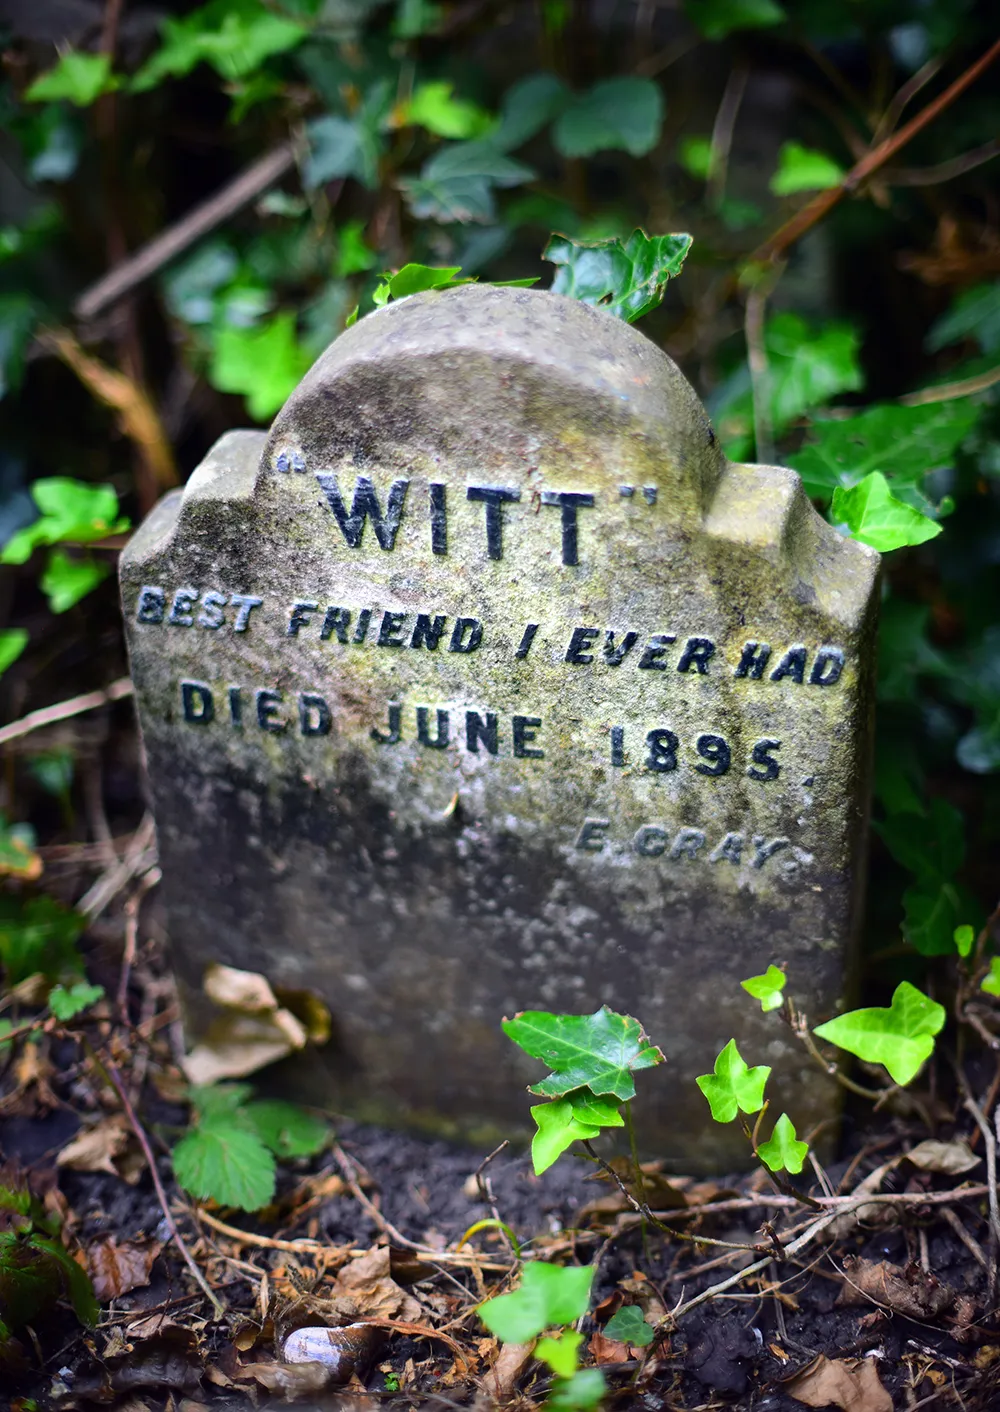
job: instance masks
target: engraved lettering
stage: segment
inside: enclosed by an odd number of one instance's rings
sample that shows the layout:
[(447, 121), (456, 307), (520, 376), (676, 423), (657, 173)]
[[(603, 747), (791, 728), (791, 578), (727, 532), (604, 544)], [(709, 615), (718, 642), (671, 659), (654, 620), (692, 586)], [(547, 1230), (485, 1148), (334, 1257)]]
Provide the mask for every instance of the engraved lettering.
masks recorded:
[(564, 565), (575, 566), (579, 564), (578, 551), (578, 526), (577, 517), (578, 509), (582, 507), (592, 507), (595, 502), (594, 494), (586, 492), (563, 492), (543, 490), (541, 494), (542, 505), (561, 507), (562, 517), (562, 561)]
[(780, 748), (782, 742), (778, 739), (764, 738), (755, 743), (752, 749), (752, 757), (753, 764), (748, 768), (746, 773), (750, 778), (763, 782), (769, 781), (778, 778), (780, 771), (780, 766), (770, 753)]
[(173, 596), (168, 621), (171, 625), (193, 626), (193, 621), (191, 611), (199, 595), (199, 589), (188, 587), (183, 587), (176, 590)]
[(603, 649), (604, 660), (609, 667), (617, 667), (621, 664), (624, 658), (633, 647), (638, 639), (638, 634), (632, 630), (625, 633), (620, 643), (615, 644), (615, 633), (611, 630), (607, 630), (605, 634), (605, 643)]
[(649, 639), (638, 665), (639, 669), (666, 670), (666, 664), (658, 659), (664, 656), (668, 646), (677, 641), (674, 634), (653, 634)]
[(703, 637), (689, 637), (677, 666), (678, 672), (688, 672), (694, 667), (699, 674), (704, 675), (708, 673), (708, 663), (715, 652), (715, 643), (710, 639)]
[(242, 712), (242, 697), (241, 688), (237, 686), (232, 686), (227, 689), (231, 723), (234, 728), (242, 728), (243, 721)]
[(331, 472), (315, 472), (316, 478), (324, 493), (327, 505), (334, 514), (349, 548), (360, 549), (366, 521), (369, 517), (381, 550), (391, 551), (394, 547), (409, 483), (405, 478), (393, 482), (389, 492), (384, 516), (372, 480), (366, 476), (357, 476), (350, 516), (347, 513), (336, 476)]
[(705, 733), (699, 736), (696, 742), (696, 751), (705, 763), (694, 766), (698, 773), (711, 777), (718, 777), (729, 771), (731, 760), (731, 750), (725, 739), (718, 735)]
[(587, 627), (578, 627), (573, 630), (570, 642), (565, 655), (565, 662), (585, 665), (593, 662), (593, 655), (587, 649), (599, 634), (599, 629)]
[(483, 629), (481, 622), (474, 618), (460, 617), (456, 621), (448, 647), (448, 651), (468, 654), (477, 649), (482, 641)]
[(136, 620), (143, 623), (158, 624), (163, 622), (165, 610), (165, 594), (162, 588), (147, 585), (140, 588), (137, 604), (136, 615)]
[(289, 638), (297, 636), (301, 627), (310, 624), (312, 613), (318, 609), (318, 602), (314, 601), (300, 600), (294, 603), (290, 613), (286, 634)]
[(372, 615), (372, 609), (366, 608), (359, 611), (356, 624), (355, 631), (351, 640), (353, 644), (360, 645), (365, 641)]
[(761, 869), (770, 858), (779, 851), (789, 846), (789, 839), (782, 837), (778, 837), (768, 840), (763, 836), (755, 835), (752, 840), (755, 852), (751, 865), (754, 869)]
[(654, 729), (647, 734), (646, 743), (649, 751), (645, 764), (647, 769), (656, 772), (668, 772), (677, 768), (678, 737), (668, 729)]
[(401, 722), (402, 706), (398, 703), (391, 703), (388, 707), (388, 732), (383, 732), (373, 727), (370, 732), (372, 739), (381, 744), (392, 745), (399, 743), (401, 739)]
[(634, 836), (633, 843), (636, 852), (645, 857), (660, 857), (665, 851), (670, 838), (667, 831), (656, 825), (644, 825), (637, 830)]
[(276, 717), (283, 700), (282, 694), (277, 691), (265, 689), (259, 689), (255, 695), (257, 721), (260, 728), (266, 732), (278, 734), (284, 732), (287, 726), (287, 721)]
[(471, 502), (485, 503), (487, 550), (490, 559), (499, 560), (503, 558), (503, 531), (502, 508), (504, 504), (519, 501), (521, 492), (516, 488), (488, 486), (467, 486), (467, 499)]
[(516, 660), (523, 660), (527, 657), (539, 627), (539, 623), (528, 623), (525, 628), (519, 645), (515, 653)]
[(845, 655), (842, 649), (834, 646), (824, 646), (819, 649), (809, 676), (809, 684), (824, 686), (834, 685), (840, 678), (845, 662)]
[(332, 727), (332, 716), (327, 702), (322, 696), (311, 693), (300, 693), (298, 700), (300, 725), (302, 735), (308, 737), (329, 735)]
[(407, 615), (406, 613), (386, 611), (383, 614), (376, 646), (385, 647), (401, 648), (406, 645), (401, 638), (397, 636)]
[(440, 709), (436, 709), (436, 727), (437, 733), (435, 738), (431, 738), (429, 731), (429, 708), (418, 705), (416, 709), (417, 731), (419, 743), (429, 748), (441, 750), (446, 748), (450, 740), (449, 711)]
[(684, 857), (695, 860), (700, 850), (706, 842), (706, 835), (701, 829), (686, 827), (679, 830), (670, 851), (670, 858), (674, 860)]
[(715, 863), (725, 860), (736, 866), (740, 865), (744, 840), (742, 833), (736, 832), (728, 832), (709, 856), (709, 862)]
[(803, 682), (806, 659), (806, 648), (802, 645), (794, 645), (788, 649), (775, 669), (770, 675), (770, 680), (778, 681), (788, 677), (799, 684)]
[(447, 555), (447, 532), (446, 487), (443, 483), (432, 482), (429, 487), (430, 499), (431, 547), (434, 555)]
[(208, 629), (217, 629), (225, 624), (225, 617), (222, 610), (226, 605), (228, 600), (226, 595), (213, 591), (208, 591), (201, 598), (201, 610), (196, 621), (200, 627)]
[(247, 632), (252, 611), (262, 605), (263, 599), (251, 595), (233, 594), (229, 600), (230, 606), (237, 607), (238, 611), (233, 624), (233, 632)]
[(329, 606), (326, 611), (320, 634), (321, 640), (328, 640), (335, 633), (339, 642), (346, 645), (348, 641), (348, 630), (351, 615), (349, 610), (334, 606)]
[(747, 641), (742, 650), (740, 661), (734, 672), (734, 676), (738, 678), (748, 677), (760, 680), (763, 674), (771, 655), (771, 648), (769, 644), (752, 641)]
[(436, 650), (445, 629), (446, 617), (442, 615), (438, 615), (431, 619), (430, 615), (421, 613), (417, 615), (415, 624), (410, 644), (411, 648), (418, 648), (425, 647), (429, 650)]
[(180, 683), (181, 689), (183, 720), (190, 724), (209, 725), (214, 719), (214, 704), (213, 693), (207, 684), (190, 680), (184, 680)]
[(611, 763), (613, 767), (621, 767), (625, 766), (624, 745), (624, 727), (619, 725), (611, 728), (610, 736), (611, 744)]
[(496, 714), (487, 712), (485, 721), (476, 711), (468, 710), (466, 714), (466, 745), (469, 752), (478, 753), (480, 740), (483, 744), (487, 752), (494, 756), (498, 755), (498, 718)]
[(529, 748), (531, 742), (535, 741), (537, 734), (537, 730), (542, 724), (541, 718), (516, 715), (512, 718), (513, 744), (513, 753), (516, 758), (531, 758), (540, 759), (544, 758), (544, 751), (540, 749)]
[(579, 850), (592, 852), (596, 853), (602, 851), (605, 845), (604, 831), (610, 827), (610, 820), (602, 818), (586, 817), (582, 825), (574, 846)]

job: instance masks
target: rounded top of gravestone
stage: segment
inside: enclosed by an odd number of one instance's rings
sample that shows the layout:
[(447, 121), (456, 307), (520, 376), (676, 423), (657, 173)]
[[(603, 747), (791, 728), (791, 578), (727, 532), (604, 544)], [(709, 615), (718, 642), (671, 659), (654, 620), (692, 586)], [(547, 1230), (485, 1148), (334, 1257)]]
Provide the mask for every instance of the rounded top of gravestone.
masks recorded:
[(668, 494), (678, 522), (702, 517), (726, 464), (703, 405), (674, 362), (643, 334), (599, 309), (556, 294), (520, 288), (469, 285), (412, 296), (373, 312), (337, 338), (312, 368), (276, 418), (262, 461), (262, 474), (281, 456), (303, 459), (311, 468), (405, 464), (442, 455), (479, 473), (516, 458), (555, 469), (560, 461), (613, 463), (620, 456), (643, 463), (649, 481)]

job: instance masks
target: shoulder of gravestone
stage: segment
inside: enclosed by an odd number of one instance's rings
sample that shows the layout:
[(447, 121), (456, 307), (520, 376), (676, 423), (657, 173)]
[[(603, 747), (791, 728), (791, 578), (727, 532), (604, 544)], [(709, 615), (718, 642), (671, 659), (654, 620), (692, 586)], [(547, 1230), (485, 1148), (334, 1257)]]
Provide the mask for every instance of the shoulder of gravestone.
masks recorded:
[(264, 458), (268, 463), (290, 447), (311, 459), (329, 433), (329, 417), (345, 410), (342, 390), (371, 384), (413, 386), (413, 378), (456, 389), (455, 405), (467, 416), (474, 412), (474, 395), (485, 369), (495, 368), (498, 378), (520, 378), (534, 390), (544, 378), (558, 396), (589, 418), (605, 417), (631, 426), (655, 452), (683, 467), (698, 483), (706, 504), (726, 462), (699, 397), (673, 360), (639, 330), (597, 308), (549, 291), (467, 284), (455, 289), (417, 294), (375, 310), (343, 333), (328, 347), (286, 402), (273, 424)]
[(805, 492), (799, 474), (790, 468), (767, 465), (727, 463), (704, 517), (703, 527), (731, 568), (742, 565), (745, 575), (774, 584), (783, 583), (800, 604), (818, 614), (832, 628), (860, 637), (873, 630), (882, 559), (876, 550), (842, 535), (817, 512)]

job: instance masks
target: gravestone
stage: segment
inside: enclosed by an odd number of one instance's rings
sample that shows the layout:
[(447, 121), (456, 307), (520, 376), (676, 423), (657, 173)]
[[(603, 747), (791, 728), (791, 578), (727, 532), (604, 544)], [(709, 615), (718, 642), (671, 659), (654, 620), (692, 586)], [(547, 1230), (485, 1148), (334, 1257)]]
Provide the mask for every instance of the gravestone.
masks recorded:
[(189, 998), (213, 960), (267, 975), (274, 985), (318, 990), (334, 1016), (312, 1091), (336, 1110), (483, 1139), (528, 1125), (525, 1085), (542, 1072), (501, 1034), (500, 1018), (526, 1008), (589, 1012), (603, 1003), (638, 1016), (669, 1062), (640, 1081), (644, 1140), (677, 1164), (707, 1168), (746, 1160), (742, 1134), (713, 1124), (694, 1081), (733, 1035), (750, 1061), (774, 1065), (773, 1093), (804, 1130), (830, 1116), (835, 1092), (777, 1017), (763, 1017), (738, 982), (780, 962), (799, 1006), (817, 1023), (845, 1000), (862, 887), (878, 556), (822, 522), (789, 469), (728, 464), (694, 392), (668, 357), (637, 331), (597, 310), (549, 293), (470, 286), (413, 297), (373, 313), (337, 339), (291, 396), (269, 432), (225, 435), (187, 485), (157, 506), (121, 557), (124, 610), (159, 834), (169, 933)]

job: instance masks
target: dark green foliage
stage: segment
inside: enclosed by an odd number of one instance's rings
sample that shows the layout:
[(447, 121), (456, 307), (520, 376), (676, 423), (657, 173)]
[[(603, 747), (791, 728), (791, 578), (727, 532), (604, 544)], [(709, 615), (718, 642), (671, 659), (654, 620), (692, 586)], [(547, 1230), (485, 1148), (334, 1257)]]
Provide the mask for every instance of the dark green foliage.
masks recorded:
[(0, 1186), (0, 1348), (13, 1331), (45, 1314), (62, 1298), (67, 1300), (82, 1323), (91, 1326), (97, 1323), (98, 1309), (89, 1277), (56, 1237), (57, 1223), (47, 1215), (24, 1187)]

